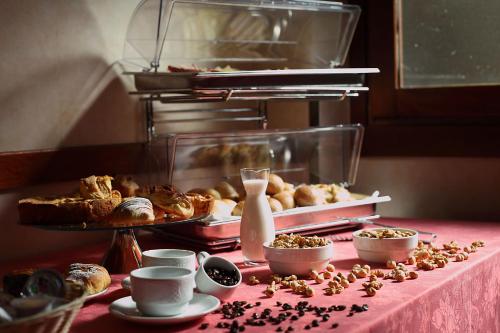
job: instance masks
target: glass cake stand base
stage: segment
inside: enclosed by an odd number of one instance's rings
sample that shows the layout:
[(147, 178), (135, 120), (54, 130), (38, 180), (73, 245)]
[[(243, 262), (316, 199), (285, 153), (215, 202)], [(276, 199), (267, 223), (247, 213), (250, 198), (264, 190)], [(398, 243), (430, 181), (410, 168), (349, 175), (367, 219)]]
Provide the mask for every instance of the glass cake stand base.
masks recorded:
[(137, 242), (133, 229), (119, 229), (114, 231), (110, 247), (103, 258), (102, 265), (107, 269), (110, 274), (114, 274), (129, 273), (133, 270), (142, 267), (142, 252)]

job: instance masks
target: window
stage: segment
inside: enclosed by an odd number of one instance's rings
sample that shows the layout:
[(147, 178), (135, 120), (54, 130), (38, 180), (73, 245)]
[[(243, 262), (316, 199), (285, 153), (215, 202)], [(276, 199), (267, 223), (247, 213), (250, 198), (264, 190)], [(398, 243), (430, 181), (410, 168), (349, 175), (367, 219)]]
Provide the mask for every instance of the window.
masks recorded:
[(500, 156), (500, 61), (497, 56), (500, 46), (496, 41), (500, 35), (500, 21), (495, 18), (500, 6), (493, 0), (485, 0), (472, 2), (464, 0), (435, 0), (429, 1), (407, 0), (351, 1), (362, 6), (362, 14), (350, 52), (350, 67), (379, 67), (382, 74), (369, 76), (367, 80), (370, 91), (367, 95), (351, 100), (353, 121), (363, 122), (366, 127), (364, 155), (435, 156)]

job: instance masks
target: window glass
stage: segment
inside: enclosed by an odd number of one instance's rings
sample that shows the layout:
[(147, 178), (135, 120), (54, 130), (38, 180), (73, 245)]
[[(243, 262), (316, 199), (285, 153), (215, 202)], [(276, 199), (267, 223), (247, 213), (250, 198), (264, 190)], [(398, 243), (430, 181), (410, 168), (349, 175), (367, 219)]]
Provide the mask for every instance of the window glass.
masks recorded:
[(500, 84), (500, 0), (434, 0), (430, 1), (412, 0), (398, 0), (396, 12), (399, 24), (398, 44), (399, 78), (399, 84), (401, 88), (414, 88), (489, 85)]

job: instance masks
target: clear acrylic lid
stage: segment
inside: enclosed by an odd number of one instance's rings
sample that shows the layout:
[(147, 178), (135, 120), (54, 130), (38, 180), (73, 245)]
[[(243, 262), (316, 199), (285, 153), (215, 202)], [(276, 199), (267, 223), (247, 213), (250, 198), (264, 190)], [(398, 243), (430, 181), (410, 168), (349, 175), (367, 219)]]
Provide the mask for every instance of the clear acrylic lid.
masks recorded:
[(347, 54), (360, 13), (360, 7), (353, 5), (346, 5), (336, 2), (309, 0), (227, 0), (223, 1), (211, 0), (142, 0), (136, 9), (129, 24), (122, 63), (128, 71), (152, 71), (165, 72), (169, 66), (195, 66), (199, 68), (229, 67), (240, 70), (333, 68), (343, 64)]
[(168, 169), (165, 181), (185, 191), (194, 188), (207, 188), (212, 187), (222, 180), (227, 180), (237, 188), (240, 184), (240, 169), (246, 167), (257, 167), (270, 168), (272, 172), (281, 176), (285, 181), (296, 184), (307, 183), (341, 184), (347, 186), (354, 184), (357, 171), (364, 128), (359, 124), (289, 130), (272, 130), (242, 131), (230, 133), (199, 133), (167, 135), (167, 163)]

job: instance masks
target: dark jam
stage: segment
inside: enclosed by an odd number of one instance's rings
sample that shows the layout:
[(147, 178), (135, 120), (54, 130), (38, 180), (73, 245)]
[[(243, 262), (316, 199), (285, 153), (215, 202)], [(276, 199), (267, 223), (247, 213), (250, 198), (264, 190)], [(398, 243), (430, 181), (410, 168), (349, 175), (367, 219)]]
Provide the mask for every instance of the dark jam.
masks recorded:
[(207, 274), (211, 279), (220, 284), (226, 286), (233, 286), (237, 284), (239, 279), (238, 278), (237, 272), (234, 270), (228, 270), (221, 268), (213, 267), (209, 267), (211, 268), (205, 268), (205, 270)]

